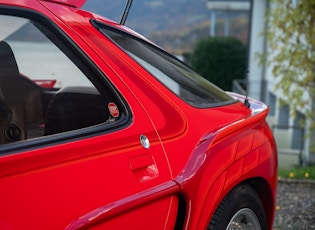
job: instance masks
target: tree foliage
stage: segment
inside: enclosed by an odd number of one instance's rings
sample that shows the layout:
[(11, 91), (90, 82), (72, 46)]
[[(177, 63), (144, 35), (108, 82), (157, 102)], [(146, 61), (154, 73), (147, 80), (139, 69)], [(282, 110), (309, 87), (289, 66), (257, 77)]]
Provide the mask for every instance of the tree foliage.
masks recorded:
[(229, 37), (208, 37), (199, 41), (196, 45), (190, 57), (190, 61), (191, 65), (199, 74), (207, 79), (221, 88), (225, 90), (231, 90), (232, 83), (233, 79), (240, 79), (244, 78), (246, 66), (246, 46), (239, 40), (235, 38)]
[[(267, 57), (268, 63), (272, 68), (272, 73), (277, 79), (276, 90), (279, 89), (283, 91), (285, 101), (290, 105), (293, 113), (298, 109), (305, 111), (309, 118), (314, 122), (314, 109), (309, 98), (315, 99), (315, 40), (315, 0), (299, 0), (297, 4), (290, 0), (273, 0), (267, 15), (268, 24), (267, 31), (267, 40), (270, 48)], [(309, 94), (308, 96), (304, 94)]]
[(315, 162), (315, 147), (314, 143), (315, 137), (315, 96), (315, 0), (301, 0), (297, 1), (289, 0), (271, 0), (271, 6), (267, 14), (267, 26), (266, 33), (269, 46), (269, 52), (262, 60), (266, 61), (272, 68), (273, 75), (276, 79), (276, 90), (281, 90), (284, 96), (283, 100), (290, 106), (291, 111), (294, 115), (298, 109), (306, 115), (306, 120), (302, 124), (308, 124), (310, 141), (310, 147), (311, 157), (310, 162)]

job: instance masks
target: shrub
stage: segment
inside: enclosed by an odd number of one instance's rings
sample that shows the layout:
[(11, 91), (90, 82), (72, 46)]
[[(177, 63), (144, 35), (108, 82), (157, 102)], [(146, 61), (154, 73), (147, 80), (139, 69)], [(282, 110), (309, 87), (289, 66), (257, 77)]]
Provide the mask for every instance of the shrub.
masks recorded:
[(190, 57), (190, 64), (199, 74), (224, 90), (231, 90), (232, 83), (233, 79), (243, 79), (245, 75), (246, 65), (246, 46), (239, 40), (235, 38), (229, 37), (207, 37), (207, 38), (200, 40), (196, 45)]

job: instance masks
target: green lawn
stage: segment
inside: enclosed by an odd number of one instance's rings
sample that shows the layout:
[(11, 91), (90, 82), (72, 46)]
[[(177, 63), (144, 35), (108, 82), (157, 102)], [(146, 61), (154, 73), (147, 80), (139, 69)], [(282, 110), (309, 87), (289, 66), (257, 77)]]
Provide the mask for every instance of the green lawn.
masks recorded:
[(279, 168), (278, 170), (278, 174), (279, 178), (283, 178), (300, 179), (310, 179), (315, 180), (315, 166), (309, 166), (307, 167), (295, 167), (290, 169), (286, 168)]

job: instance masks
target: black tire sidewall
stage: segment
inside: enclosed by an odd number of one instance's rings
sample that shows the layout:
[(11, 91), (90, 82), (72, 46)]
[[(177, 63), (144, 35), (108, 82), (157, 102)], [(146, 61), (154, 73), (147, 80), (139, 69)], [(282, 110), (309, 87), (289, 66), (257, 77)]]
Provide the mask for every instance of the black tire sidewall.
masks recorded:
[(260, 223), (261, 229), (263, 230), (267, 229), (267, 223), (265, 213), (259, 197), (255, 191), (247, 184), (240, 184), (227, 194), (227, 195), (222, 201), (219, 206), (216, 210), (208, 227), (208, 230), (219, 230), (226, 229), (233, 216), (241, 209), (247, 208), (254, 212), (258, 219)]

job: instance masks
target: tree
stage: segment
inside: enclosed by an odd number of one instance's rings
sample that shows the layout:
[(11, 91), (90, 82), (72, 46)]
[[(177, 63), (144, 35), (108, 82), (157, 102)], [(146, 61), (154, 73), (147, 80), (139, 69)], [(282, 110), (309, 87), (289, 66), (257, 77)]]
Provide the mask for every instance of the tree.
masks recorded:
[(246, 46), (239, 40), (235, 38), (229, 37), (208, 37), (198, 41), (190, 57), (190, 62), (192, 67), (202, 76), (221, 88), (225, 90), (231, 90), (232, 83), (233, 79), (240, 79), (244, 78), (245, 74), (246, 66)]
[[(281, 90), (285, 98), (283, 99), (289, 104), (293, 115), (298, 110), (305, 112), (310, 133), (311, 143), (315, 143), (314, 125), (315, 123), (315, 0), (301, 0), (297, 1), (287, 0), (271, 0), (271, 6), (267, 14), (267, 24), (266, 35), (270, 50), (262, 60), (267, 61), (267, 64), (272, 67), (272, 72), (276, 79), (276, 90)], [(313, 162), (315, 159), (315, 155), (313, 154)]]

